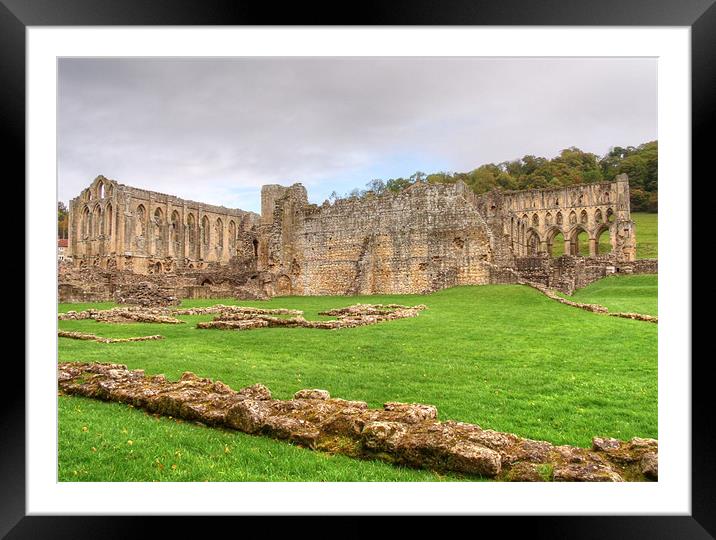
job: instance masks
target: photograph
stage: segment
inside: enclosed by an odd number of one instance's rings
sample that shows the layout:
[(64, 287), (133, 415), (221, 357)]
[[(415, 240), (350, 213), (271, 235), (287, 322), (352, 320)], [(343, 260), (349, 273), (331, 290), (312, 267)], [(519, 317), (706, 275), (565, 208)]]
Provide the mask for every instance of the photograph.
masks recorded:
[(141, 482), (512, 482), (659, 482), (659, 153), (658, 58), (651, 56), (258, 56), (57, 56), (57, 479), (58, 483)]

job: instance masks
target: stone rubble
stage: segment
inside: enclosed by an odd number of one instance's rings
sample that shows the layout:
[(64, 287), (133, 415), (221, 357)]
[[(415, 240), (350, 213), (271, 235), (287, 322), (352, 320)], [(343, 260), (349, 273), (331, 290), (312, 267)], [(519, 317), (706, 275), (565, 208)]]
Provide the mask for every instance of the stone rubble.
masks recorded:
[(430, 405), (387, 402), (382, 409), (372, 409), (364, 402), (332, 398), (328, 391), (320, 389), (299, 390), (291, 400), (272, 399), (270, 391), (260, 384), (234, 391), (224, 383), (185, 372), (178, 382), (169, 382), (163, 375), (145, 376), (144, 370), (128, 370), (125, 365), (92, 363), (60, 363), (58, 375), (59, 390), (65, 394), (126, 403), (149, 412), (288, 441), (310, 449), (440, 471), (449, 471), (509, 481), (645, 481), (658, 479), (658, 442), (653, 439), (634, 438), (629, 441), (595, 437), (590, 449), (525, 439), (509, 433), (503, 433), (456, 421), (439, 421), (436, 407)]
[(160, 335), (154, 335), (137, 337), (123, 338), (109, 338), (98, 336), (94, 334), (68, 331), (58, 331), (58, 337), (70, 338), (71, 339), (96, 341), (102, 343), (115, 343), (132, 342), (156, 340), (164, 339), (164, 336)]
[[(318, 329), (331, 329), (350, 328), (380, 323), (385, 321), (417, 316), (420, 311), (426, 309), (426, 305), (406, 306), (395, 304), (358, 304), (347, 307), (320, 312), (318, 314), (336, 316), (336, 320), (322, 321), (310, 321), (305, 319), (300, 311), (290, 310), (219, 311), (218, 315), (210, 322), (199, 322), (196, 327), (202, 329), (228, 329), (241, 330), (265, 327), (298, 327)], [(287, 312), (292, 311), (296, 316), (288, 318), (276, 317), (265, 313), (269, 311), (280, 311)]]

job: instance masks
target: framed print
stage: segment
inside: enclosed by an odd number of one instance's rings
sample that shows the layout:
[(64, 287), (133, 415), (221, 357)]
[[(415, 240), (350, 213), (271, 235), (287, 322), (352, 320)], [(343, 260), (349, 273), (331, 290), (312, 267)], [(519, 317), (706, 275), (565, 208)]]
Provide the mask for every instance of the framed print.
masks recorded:
[(524, 526), (579, 538), (600, 535), (707, 538), (713, 535), (713, 477), (704, 362), (691, 361), (691, 178), (705, 167), (705, 132), (713, 118), (715, 9), (710, 2), (584, 6), (558, 2), (540, 5), (448, 3), (441, 7), (395, 3), (364, 7), (351, 21), (324, 9), (318, 27), (308, 10), (271, 13), (252, 4), (185, 5), (182, 9), (114, 3), (65, 2), (61, 12), (41, 2), (3, 2), (3, 114), (9, 160), (26, 180), (26, 368), (7, 367), (26, 387), (3, 412), (3, 533), (14, 539), (43, 534), (130, 534), (138, 515), (475, 515), (526, 516)]

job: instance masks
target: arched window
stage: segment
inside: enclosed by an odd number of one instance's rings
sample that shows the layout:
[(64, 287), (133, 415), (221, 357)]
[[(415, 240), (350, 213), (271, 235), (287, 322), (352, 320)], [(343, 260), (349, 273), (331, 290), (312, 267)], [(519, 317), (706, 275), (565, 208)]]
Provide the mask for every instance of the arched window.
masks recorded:
[(85, 206), (83, 211), (82, 218), (81, 228), (82, 232), (82, 236), (85, 238), (90, 236), (91, 232), (91, 214), (88, 206)]
[(106, 210), (106, 220), (107, 224), (105, 229), (108, 236), (111, 236), (113, 231), (112, 232), (113, 224), (113, 212), (112, 205), (108, 203)]
[(576, 224), (577, 222), (577, 216), (575, 212), (573, 211), (572, 211), (569, 216), (569, 224), (572, 225)]
[(547, 226), (551, 226), (553, 222), (552, 216), (551, 213), (548, 212), (545, 216), (545, 225)]
[(235, 251), (236, 247), (237, 234), (236, 231), (236, 226), (235, 222), (231, 219), (228, 226), (229, 242), (229, 247), (232, 252)]
[(196, 222), (193, 213), (190, 213), (187, 218), (187, 232), (189, 248), (189, 257), (196, 257)]
[(93, 210), (92, 223), (93, 224), (92, 237), (98, 237), (103, 232), (102, 213), (101, 207), (98, 205), (96, 205)]
[(562, 225), (563, 223), (563, 217), (561, 212), (558, 212), (556, 216), (556, 224), (558, 225)]
[(605, 253), (609, 253), (612, 251), (611, 236), (609, 232), (609, 228), (605, 225), (601, 226), (596, 233), (596, 246), (598, 254)]
[(163, 225), (163, 213), (161, 209), (162, 208), (156, 208), (154, 214), (154, 222), (156, 226), (160, 226)]
[(607, 213), (607, 222), (612, 223), (614, 222), (615, 218), (612, 208), (608, 208)]
[(98, 196), (100, 199), (104, 199), (105, 197), (105, 188), (104, 183), (100, 181), (97, 188), (98, 192)]
[(600, 209), (596, 209), (594, 219), (596, 224), (598, 224), (603, 222), (603, 218), (602, 213)]
[(529, 229), (527, 235), (527, 254), (533, 256), (539, 253), (540, 240), (539, 236), (535, 230)]
[(172, 248), (175, 255), (178, 255), (180, 252), (180, 232), (181, 222), (180, 217), (178, 211), (174, 210), (171, 217), (171, 238)]
[(146, 230), (146, 211), (144, 206), (140, 204), (137, 208), (135, 214), (135, 236), (145, 236)]
[(202, 243), (208, 246), (210, 242), (210, 225), (208, 217), (204, 216), (202, 219)]
[(218, 247), (223, 247), (223, 222), (221, 218), (217, 218), (215, 226), (216, 235), (217, 239), (216, 242)]
[(537, 227), (539, 227), (539, 219), (537, 214), (535, 212), (532, 217), (532, 226), (536, 228)]
[(585, 224), (589, 223), (588, 222), (588, 216), (586, 210), (582, 210), (580, 214), (580, 223)]

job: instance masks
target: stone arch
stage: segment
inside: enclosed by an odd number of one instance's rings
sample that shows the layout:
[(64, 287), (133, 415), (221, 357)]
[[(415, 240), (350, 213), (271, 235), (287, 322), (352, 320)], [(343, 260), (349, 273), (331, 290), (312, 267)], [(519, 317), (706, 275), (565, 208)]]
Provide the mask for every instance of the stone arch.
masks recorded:
[(553, 257), (557, 257), (562, 255), (564, 251), (564, 235), (562, 229), (556, 226), (553, 226), (546, 231), (544, 238), (548, 254)]
[(277, 296), (283, 296), (290, 295), (292, 291), (292, 285), (291, 280), (288, 275), (282, 274), (277, 278), (276, 285), (276, 292), (275, 290)]
[(163, 267), (161, 262), (157, 261), (151, 265), (151, 267), (154, 272), (154, 273), (159, 274), (163, 273)]
[(526, 245), (527, 255), (532, 256), (537, 255), (540, 251), (541, 240), (538, 232), (533, 228), (529, 228), (527, 231)]
[(583, 209), (580, 214), (579, 222), (583, 225), (585, 225), (586, 226), (588, 222), (588, 216), (586, 210)]
[(83, 209), (82, 215), (81, 226), (81, 234), (83, 238), (88, 238), (91, 233), (91, 221), (92, 223), (91, 213), (89, 208), (86, 204)]
[(563, 223), (563, 216), (561, 212), (557, 212), (555, 221), (556, 225), (561, 226)]
[(216, 243), (218, 247), (223, 247), (224, 241), (224, 231), (223, 222), (221, 218), (217, 218), (215, 225), (216, 239), (217, 237)]
[[(597, 228), (594, 235), (595, 239), (595, 254), (601, 254), (610, 253), (613, 249), (611, 238), (611, 233), (610, 228), (607, 224), (603, 224)], [(604, 233), (607, 233), (606, 238), (604, 238)]]
[(207, 216), (202, 217), (202, 242), (204, 246), (208, 246), (210, 242), (211, 235), (210, 226), (209, 220)]
[(568, 220), (569, 225), (575, 225), (577, 222), (577, 216), (575, 211), (573, 210), (572, 210), (569, 215), (569, 222)]
[(105, 229), (108, 236), (111, 236), (113, 233), (113, 210), (112, 205), (113, 204), (109, 203), (106, 208), (105, 215), (106, 213), (106, 225)]
[(145, 236), (146, 230), (146, 210), (143, 204), (139, 204), (137, 207), (135, 214), (136, 214), (135, 223), (135, 236)]
[(95, 238), (99, 236), (103, 233), (102, 212), (101, 206), (98, 203), (94, 208), (92, 214), (92, 237)]
[(608, 223), (612, 223), (615, 221), (615, 217), (613, 209), (611, 207), (607, 209), (606, 216), (606, 220)]
[(545, 216), (544, 222), (545, 226), (551, 226), (553, 223), (553, 218), (551, 213), (549, 212), (547, 212)]
[(97, 186), (97, 190), (98, 198), (100, 199), (104, 199), (106, 195), (104, 182), (100, 180)]
[(181, 247), (180, 243), (181, 237), (181, 219), (178, 211), (174, 210), (171, 215), (171, 244), (174, 256), (179, 256), (181, 253)]
[(155, 252), (158, 256), (163, 254), (162, 236), (162, 230), (164, 223), (164, 216), (163, 212), (161, 208), (157, 207), (154, 212), (153, 216), (154, 236), (154, 242)]
[(581, 255), (582, 256), (588, 256), (590, 253), (589, 245), (590, 235), (586, 228), (580, 224), (578, 224), (569, 231), (568, 236), (570, 252), (569, 254), (575, 256)]
[(595, 211), (594, 218), (594, 222), (597, 224), (601, 224), (603, 221), (603, 217), (602, 213), (600, 209), (598, 209)]
[(196, 228), (196, 221), (194, 217), (193, 213), (189, 213), (187, 217), (187, 230), (189, 250), (189, 257), (196, 257), (196, 237), (197, 233)]
[(233, 256), (236, 249), (237, 232), (236, 227), (234, 220), (230, 220), (228, 226), (229, 248)]
[(532, 217), (532, 227), (536, 228), (539, 227), (539, 218), (536, 212)]

